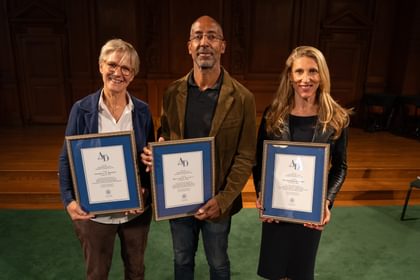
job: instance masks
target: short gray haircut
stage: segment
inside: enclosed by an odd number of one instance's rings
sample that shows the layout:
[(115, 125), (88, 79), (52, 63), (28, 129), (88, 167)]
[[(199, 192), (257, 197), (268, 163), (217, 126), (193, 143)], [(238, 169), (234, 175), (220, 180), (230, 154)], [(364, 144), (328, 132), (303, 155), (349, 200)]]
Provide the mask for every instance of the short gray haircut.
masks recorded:
[(124, 54), (129, 56), (131, 65), (134, 71), (134, 75), (137, 75), (139, 71), (140, 65), (140, 60), (137, 52), (133, 46), (129, 43), (121, 39), (112, 39), (108, 41), (102, 46), (101, 51), (99, 57), (99, 64), (104, 61), (105, 61), (108, 56), (114, 52), (120, 52)]

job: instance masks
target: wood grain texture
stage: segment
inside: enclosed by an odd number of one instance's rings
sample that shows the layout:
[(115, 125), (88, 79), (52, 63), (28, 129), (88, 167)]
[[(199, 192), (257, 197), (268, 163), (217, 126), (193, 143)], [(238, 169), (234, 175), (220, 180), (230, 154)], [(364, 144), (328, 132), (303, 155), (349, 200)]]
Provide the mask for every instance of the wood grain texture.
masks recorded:
[[(348, 157), (348, 176), (336, 200), (336, 205), (389, 205), (402, 204), (410, 182), (420, 175), (420, 140), (405, 138), (386, 132), (369, 133), (357, 128), (351, 128), (349, 136)], [(64, 137), (64, 126), (32, 126), (28, 127), (0, 128), (0, 208), (26, 208), (30, 209), (43, 208), (62, 208), (60, 199), (57, 174), (58, 170), (58, 157)], [(251, 177), (243, 190), (243, 199), (245, 207), (255, 207), (255, 193)], [(420, 191), (413, 190), (410, 203), (420, 203)]]

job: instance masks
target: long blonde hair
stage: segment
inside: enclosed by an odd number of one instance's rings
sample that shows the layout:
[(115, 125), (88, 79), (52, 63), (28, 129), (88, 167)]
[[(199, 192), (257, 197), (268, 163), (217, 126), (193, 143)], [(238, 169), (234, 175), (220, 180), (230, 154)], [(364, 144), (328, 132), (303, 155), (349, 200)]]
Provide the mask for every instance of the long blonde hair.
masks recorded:
[(334, 139), (340, 136), (342, 129), (349, 125), (351, 109), (346, 109), (340, 106), (330, 95), (330, 77), (328, 67), (325, 59), (322, 53), (316, 48), (309, 46), (299, 46), (293, 50), (286, 61), (285, 66), (280, 78), (280, 83), (275, 95), (274, 99), (270, 107), (266, 116), (266, 122), (267, 132), (277, 135), (282, 134), (285, 130), (287, 120), (290, 113), (294, 107), (294, 91), (290, 79), (290, 75), (293, 64), (296, 59), (302, 57), (308, 57), (314, 59), (318, 66), (320, 78), (320, 84), (317, 90), (316, 97), (316, 101), (319, 107), (318, 116), (318, 121), (321, 125), (324, 133), (329, 126), (335, 130)]

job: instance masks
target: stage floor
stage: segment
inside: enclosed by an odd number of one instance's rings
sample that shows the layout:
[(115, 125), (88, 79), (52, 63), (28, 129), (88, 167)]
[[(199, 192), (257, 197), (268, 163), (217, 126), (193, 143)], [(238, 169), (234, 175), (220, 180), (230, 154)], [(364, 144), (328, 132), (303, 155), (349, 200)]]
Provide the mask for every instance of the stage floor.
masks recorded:
[[(348, 157), (348, 176), (337, 198), (337, 205), (380, 204), (401, 204), (405, 196), (409, 182), (413, 180), (420, 175), (420, 141), (395, 135), (385, 131), (370, 133), (357, 128), (351, 128), (349, 136)], [(52, 126), (0, 127), (0, 208), (51, 208), (62, 207), (60, 202), (57, 177), (58, 157), (64, 138), (65, 127), (61, 125)], [(247, 207), (253, 207), (255, 199), (252, 181), (250, 179), (243, 192), (244, 202)], [(412, 203), (420, 202), (420, 192), (413, 192)]]

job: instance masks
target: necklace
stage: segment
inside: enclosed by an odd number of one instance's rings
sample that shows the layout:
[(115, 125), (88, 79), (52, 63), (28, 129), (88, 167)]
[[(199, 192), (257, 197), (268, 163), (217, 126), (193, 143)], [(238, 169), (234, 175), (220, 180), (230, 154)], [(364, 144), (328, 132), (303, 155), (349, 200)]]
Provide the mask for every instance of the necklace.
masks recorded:
[(121, 96), (111, 95), (109, 96), (105, 95), (105, 99), (104, 101), (109, 111), (115, 120), (118, 121), (120, 118), (122, 114), (127, 103), (126, 97), (124, 94), (124, 98), (118, 98)]

